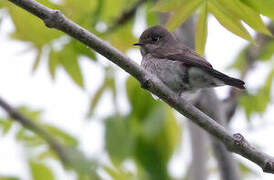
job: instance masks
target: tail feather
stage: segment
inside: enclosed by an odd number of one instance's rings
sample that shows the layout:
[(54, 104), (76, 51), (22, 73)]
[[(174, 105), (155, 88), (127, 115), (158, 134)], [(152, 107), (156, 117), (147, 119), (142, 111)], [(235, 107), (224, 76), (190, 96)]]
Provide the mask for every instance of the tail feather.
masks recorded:
[(227, 85), (233, 86), (238, 88), (241, 89), (246, 89), (244, 85), (245, 85), (245, 82), (239, 79), (233, 78), (226, 75), (220, 72), (213, 69), (212, 68), (213, 72), (213, 76), (219, 79), (225, 83)]
[(237, 79), (229, 77), (229, 78), (226, 79), (226, 78), (223, 79), (225, 84), (236, 87), (240, 89), (246, 89), (244, 85), (245, 85), (245, 82), (239, 79)]

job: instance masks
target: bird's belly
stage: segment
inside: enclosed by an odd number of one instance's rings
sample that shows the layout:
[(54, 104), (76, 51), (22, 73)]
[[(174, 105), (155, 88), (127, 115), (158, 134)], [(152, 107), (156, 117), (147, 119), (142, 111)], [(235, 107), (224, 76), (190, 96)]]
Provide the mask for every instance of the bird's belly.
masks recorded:
[(189, 80), (185, 78), (184, 78), (186, 74), (186, 69), (180, 62), (167, 60), (163, 59), (164, 60), (160, 59), (148, 58), (150, 59), (143, 60), (141, 66), (151, 73), (154, 74), (164, 83), (171, 89), (176, 92), (180, 92), (186, 90), (191, 90), (187, 82)]

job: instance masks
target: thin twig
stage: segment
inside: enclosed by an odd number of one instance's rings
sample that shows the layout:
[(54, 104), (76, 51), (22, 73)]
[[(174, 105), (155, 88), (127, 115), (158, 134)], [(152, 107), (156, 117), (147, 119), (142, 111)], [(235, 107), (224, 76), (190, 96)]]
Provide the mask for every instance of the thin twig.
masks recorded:
[(59, 11), (50, 9), (33, 0), (8, 0), (11, 2), (21, 7), (40, 18), (43, 20), (47, 27), (58, 29), (64, 32), (85, 44), (99, 53), (126, 71), (138, 80), (139, 80), (142, 86), (160, 98), (174, 108), (179, 112), (207, 131), (212, 135), (216, 137), (224, 143), (227, 148), (231, 151), (241, 155), (260, 166), (264, 172), (274, 173), (274, 158), (262, 152), (257, 150), (246, 141), (242, 135), (238, 134), (231, 135), (225, 128), (189, 103), (183, 98), (179, 97), (176, 93), (173, 92), (156, 77), (146, 71), (132, 60), (110, 45), (75, 23), (68, 19)]
[(49, 145), (56, 153), (60, 158), (63, 163), (66, 164), (68, 163), (68, 158), (66, 155), (65, 151), (65, 147), (59, 142), (51, 135), (44, 129), (38, 125), (33, 121), (29, 119), (14, 108), (10, 105), (4, 100), (0, 97), (0, 107), (2, 107), (8, 114), (11, 118), (18, 122), (24, 127), (34, 132), (45, 140)]

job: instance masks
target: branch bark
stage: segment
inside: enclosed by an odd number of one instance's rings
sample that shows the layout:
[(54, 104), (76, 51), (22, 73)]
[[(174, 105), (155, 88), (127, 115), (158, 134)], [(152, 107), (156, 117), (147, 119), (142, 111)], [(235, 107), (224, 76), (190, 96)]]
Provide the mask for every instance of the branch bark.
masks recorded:
[(185, 116), (217, 138), (222, 141), (229, 150), (238, 154), (239, 154), (260, 166), (264, 172), (274, 173), (274, 158), (262, 152), (257, 150), (248, 143), (241, 134), (238, 133), (233, 135), (226, 131), (226, 129), (202, 112), (186, 101), (184, 98), (180, 97), (166, 86), (156, 77), (146, 71), (136, 63), (113, 47), (78, 25), (65, 17), (59, 10), (53, 10), (48, 8), (33, 0), (8, 0), (11, 2), (21, 7), (43, 20), (47, 27), (57, 29), (68, 34), (96, 51), (126, 71), (140, 81), (142, 87), (148, 90), (160, 98)]

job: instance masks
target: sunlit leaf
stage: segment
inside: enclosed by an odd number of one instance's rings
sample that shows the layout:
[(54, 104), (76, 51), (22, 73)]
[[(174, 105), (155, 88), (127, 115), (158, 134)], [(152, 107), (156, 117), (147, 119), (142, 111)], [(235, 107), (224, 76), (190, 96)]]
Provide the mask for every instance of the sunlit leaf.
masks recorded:
[(243, 38), (253, 42), (253, 40), (249, 33), (248, 32), (241, 23), (240, 20), (228, 13), (216, 0), (211, 0), (213, 1), (208, 1), (208, 6), (209, 10), (223, 26), (235, 34)]
[(85, 86), (84, 85), (83, 78), (79, 64), (78, 59), (79, 54), (77, 53), (73, 47), (73, 44), (69, 43), (68, 43), (59, 51), (51, 50), (49, 58), (49, 66), (50, 72), (53, 78), (55, 76), (55, 72), (58, 65), (62, 65), (63, 66), (65, 70), (75, 83), (81, 87)]
[(13, 124), (13, 121), (8, 119), (0, 119), (0, 127), (2, 127), (2, 131), (3, 135), (7, 134), (10, 130)]
[(20, 180), (20, 178), (9, 176), (4, 176), (0, 175), (0, 180)]
[(150, 1), (149, 0), (146, 4), (146, 22), (149, 27), (154, 25), (159, 24), (159, 22), (158, 17), (156, 13), (151, 11), (151, 7), (153, 7), (154, 3)]
[(174, 10), (176, 10), (180, 5), (183, 1), (187, 1), (185, 0), (161, 0), (157, 2), (157, 3), (151, 10), (155, 11), (164, 12), (168, 12)]
[(202, 0), (193, 0), (189, 1), (184, 1), (181, 3), (179, 8), (175, 10), (169, 18), (166, 24), (166, 28), (167, 27), (169, 31), (173, 31), (174, 29), (178, 27), (185, 22), (185, 21), (199, 6), (202, 2)]
[(38, 49), (35, 60), (33, 66), (32, 71), (33, 69), (33, 72), (37, 69), (40, 63), (41, 59), (42, 50), (40, 49)]
[(268, 30), (260, 16), (260, 14), (245, 4), (238, 0), (219, 0), (215, 2), (215, 4), (220, 3), (219, 7), (222, 7), (223, 11), (226, 11), (228, 15), (229, 14), (230, 14), (234, 17), (242, 20), (255, 30), (258, 32), (266, 34), (271, 36), (271, 34), (269, 30)]
[(207, 36), (207, 3), (206, 1), (204, 2), (199, 15), (198, 20), (196, 23), (195, 30), (195, 44), (196, 52), (203, 56), (204, 54), (205, 47)]
[(31, 161), (30, 160), (29, 165), (30, 167), (33, 180), (52, 180), (56, 179), (54, 178), (54, 174), (52, 172), (45, 164), (37, 162)]
[(44, 125), (44, 126), (50, 134), (60, 141), (61, 142), (66, 145), (72, 147), (76, 147), (78, 145), (78, 141), (74, 137), (60, 129), (56, 127), (49, 125)]
[(274, 1), (272, 0), (240, 0), (243, 2), (264, 15), (269, 17), (273, 19), (274, 21), (274, 13), (273, 9), (274, 5)]
[(41, 48), (46, 44), (59, 37), (63, 34), (57, 30), (45, 28), (45, 26), (43, 22), (38, 18), (34, 16), (30, 13), (26, 11), (19, 7), (12, 5), (8, 10), (12, 20), (15, 26), (15, 30), (12, 34), (12, 37), (18, 40), (32, 42), (33, 45), (37, 48)]

